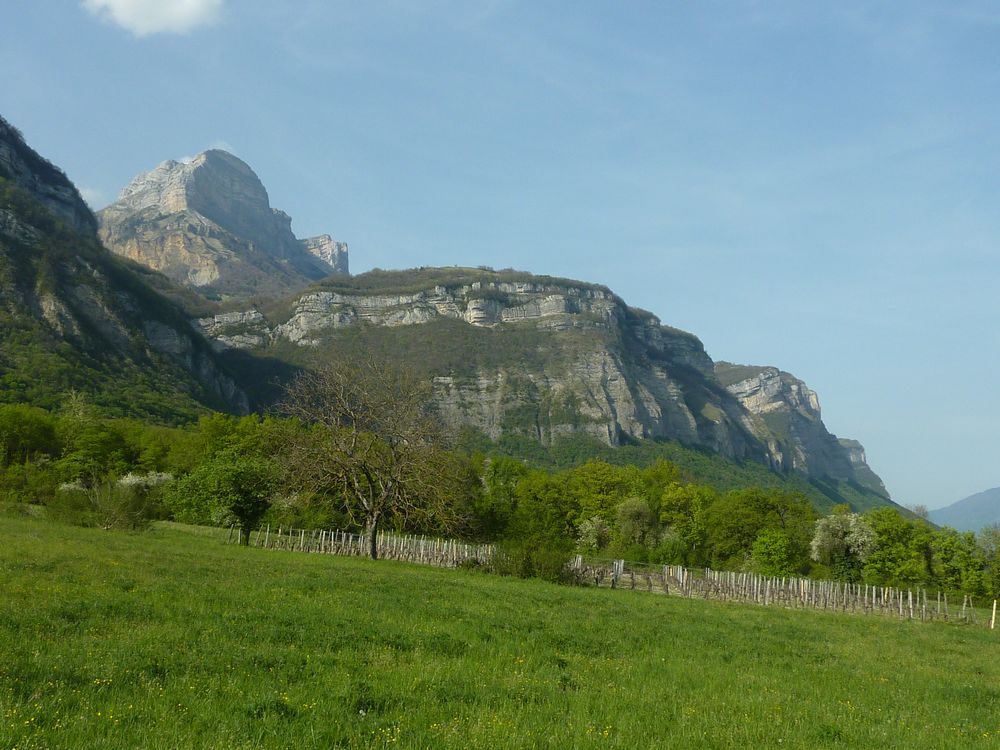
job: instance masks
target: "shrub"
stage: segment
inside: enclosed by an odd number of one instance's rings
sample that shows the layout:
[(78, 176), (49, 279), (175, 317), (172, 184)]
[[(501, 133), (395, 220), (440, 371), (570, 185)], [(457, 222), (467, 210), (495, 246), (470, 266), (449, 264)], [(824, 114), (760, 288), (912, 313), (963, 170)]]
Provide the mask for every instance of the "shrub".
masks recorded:
[(61, 485), (54, 500), (49, 506), (49, 512), (52, 517), (76, 525), (121, 530), (141, 530), (148, 527), (152, 519), (162, 515), (158, 501), (160, 487), (172, 478), (169, 474), (129, 475), (117, 480), (107, 480), (85, 485), (74, 483)]
[(575, 577), (569, 567), (570, 553), (561, 548), (541, 545), (535, 545), (528, 542), (502, 544), (497, 547), (491, 566), (492, 572), (503, 575), (525, 578), (538, 578), (558, 583), (575, 583)]

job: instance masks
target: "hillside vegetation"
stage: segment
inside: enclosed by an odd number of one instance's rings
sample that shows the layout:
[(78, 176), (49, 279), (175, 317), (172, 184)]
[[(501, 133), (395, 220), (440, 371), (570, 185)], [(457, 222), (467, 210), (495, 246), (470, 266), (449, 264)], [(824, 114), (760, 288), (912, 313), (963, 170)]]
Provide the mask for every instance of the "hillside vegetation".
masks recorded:
[(865, 747), (894, 748), (995, 747), (1000, 731), (1000, 661), (990, 656), (997, 646), (995, 631), (942, 625), (925, 625), (550, 585), (449, 570), (226, 546), (219, 537), (164, 527), (140, 536), (66, 527), (31, 519), (6, 517), (0, 525), (0, 570), (5, 584), (0, 606), (0, 747), (202, 748), (371, 747), (450, 748), (576, 748)]

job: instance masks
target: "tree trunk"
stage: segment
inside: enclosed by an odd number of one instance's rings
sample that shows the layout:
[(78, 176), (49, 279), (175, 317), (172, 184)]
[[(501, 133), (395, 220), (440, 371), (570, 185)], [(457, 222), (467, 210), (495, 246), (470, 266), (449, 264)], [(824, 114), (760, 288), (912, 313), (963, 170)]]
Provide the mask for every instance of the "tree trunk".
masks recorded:
[(374, 560), (378, 558), (377, 539), (377, 535), (379, 519), (377, 515), (372, 515), (367, 519), (366, 532), (368, 538), (369, 552), (370, 558)]
[(240, 538), (241, 544), (245, 546), (249, 545), (250, 537), (250, 529), (243, 529), (241, 528), (243, 532)]

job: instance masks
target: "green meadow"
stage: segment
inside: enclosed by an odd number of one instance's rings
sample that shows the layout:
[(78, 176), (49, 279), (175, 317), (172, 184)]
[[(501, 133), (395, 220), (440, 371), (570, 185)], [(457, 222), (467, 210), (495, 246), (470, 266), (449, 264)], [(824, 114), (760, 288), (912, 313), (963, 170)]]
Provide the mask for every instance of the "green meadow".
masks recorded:
[(509, 579), (474, 572), (236, 547), (217, 534), (164, 525), (136, 534), (105, 532), (12, 515), (0, 516), (0, 748), (728, 748), (960, 748), (1000, 747), (1000, 630), (777, 609)]

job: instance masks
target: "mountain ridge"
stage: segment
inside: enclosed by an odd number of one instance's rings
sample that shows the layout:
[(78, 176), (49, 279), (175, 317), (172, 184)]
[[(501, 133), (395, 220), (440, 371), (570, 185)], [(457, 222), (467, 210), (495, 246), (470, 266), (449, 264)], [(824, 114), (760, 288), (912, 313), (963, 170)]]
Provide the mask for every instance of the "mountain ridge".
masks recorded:
[[(510, 270), (423, 267), (406, 270), (285, 278), (254, 300), (237, 288), (229, 289), (223, 307), (211, 301), (220, 288), (189, 283), (187, 325), (205, 336), (177, 327), (178, 308), (157, 297), (171, 311), (169, 324), (152, 317), (137, 322), (147, 349), (197, 372), (190, 352), (197, 350), (202, 369), (218, 366), (239, 374), (239, 387), (231, 380), (228, 409), (247, 410), (249, 392), (261, 408), (275, 397), (275, 377), (286, 378), (298, 368), (321, 366), (323, 357), (379, 355), (394, 358), (431, 380), (438, 409), (453, 425), (479, 432), (488, 440), (529, 439), (545, 447), (576, 437), (614, 447), (645, 441), (673, 441), (738, 461), (749, 460), (779, 472), (799, 472), (836, 499), (838, 486), (852, 485), (861, 505), (891, 503), (882, 483), (867, 465), (860, 443), (839, 440), (822, 426), (817, 396), (800, 381), (776, 368), (740, 367), (712, 361), (697, 336), (662, 323), (654, 313), (632, 307), (604, 285)], [(287, 215), (270, 208), (265, 190), (248, 165), (224, 152), (206, 152), (188, 164), (164, 161), (157, 176), (142, 175), (122, 192), (122, 199), (101, 212), (101, 235), (122, 230), (158, 243), (177, 227), (207, 229), (198, 242), (264, 227), (259, 238), (245, 237), (225, 251), (237, 258), (278, 237), (292, 260), (310, 242), (317, 252), (335, 252), (338, 244), (326, 235), (304, 242), (293, 237)], [(52, 196), (92, 241), (93, 217), (64, 175)], [(74, 310), (65, 294), (36, 314), (65, 340), (73, 340)], [(90, 248), (104, 268), (114, 257)], [(178, 299), (177, 290), (165, 278), (158, 286)], [(127, 284), (145, 283), (128, 273)], [(179, 259), (185, 279), (192, 271)], [(142, 361), (139, 351), (120, 349)], [(119, 325), (134, 340), (139, 333)]]
[[(822, 424), (817, 396), (798, 379), (773, 367), (736, 366), (712, 361), (695, 335), (663, 324), (653, 313), (631, 307), (604, 285), (530, 274), (509, 269), (423, 267), (398, 271), (378, 270), (348, 278), (332, 277), (268, 305), (201, 318), (197, 323), (221, 350), (247, 350), (305, 364), (329, 351), (351, 352), (382, 351), (402, 359), (432, 380), (439, 409), (455, 424), (479, 430), (492, 441), (510, 433), (530, 437), (544, 444), (575, 435), (591, 436), (611, 446), (647, 439), (675, 439), (686, 445), (703, 446), (732, 459), (753, 459), (780, 471), (797, 471), (818, 479), (852, 483), (887, 501), (890, 494), (867, 464), (861, 443), (836, 439)], [(750, 380), (766, 398), (750, 398)], [(789, 428), (777, 430), (775, 415), (783, 418)], [(425, 352), (434, 350), (433, 364)]]
[(929, 519), (936, 524), (953, 527), (961, 531), (978, 531), (987, 525), (1000, 523), (1000, 487), (996, 487), (973, 494), (940, 509), (929, 511)]

